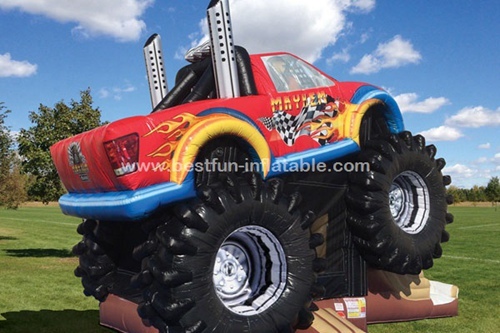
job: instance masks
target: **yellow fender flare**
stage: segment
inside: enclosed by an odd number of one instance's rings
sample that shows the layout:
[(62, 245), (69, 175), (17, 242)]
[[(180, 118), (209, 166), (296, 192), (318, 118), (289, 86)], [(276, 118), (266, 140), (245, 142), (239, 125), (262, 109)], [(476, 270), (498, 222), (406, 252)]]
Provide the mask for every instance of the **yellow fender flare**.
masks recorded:
[(349, 104), (347, 112), (351, 119), (345, 123), (344, 136), (352, 138), (360, 146), (360, 133), (361, 123), (364, 116), (369, 109), (376, 105), (386, 105), (383, 101), (373, 98), (365, 101), (360, 104)]
[(193, 168), (195, 160), (201, 148), (209, 141), (219, 136), (226, 135), (232, 135), (240, 138), (246, 141), (255, 151), (259, 157), (261, 164), (261, 169), (264, 177), (266, 177), (270, 169), (271, 159), (271, 153), (267, 142), (261, 133), (252, 125), (242, 120), (226, 115), (212, 115), (195, 124), (183, 135), (178, 144), (172, 159), (172, 168), (170, 176), (171, 181), (181, 185), (189, 172)]

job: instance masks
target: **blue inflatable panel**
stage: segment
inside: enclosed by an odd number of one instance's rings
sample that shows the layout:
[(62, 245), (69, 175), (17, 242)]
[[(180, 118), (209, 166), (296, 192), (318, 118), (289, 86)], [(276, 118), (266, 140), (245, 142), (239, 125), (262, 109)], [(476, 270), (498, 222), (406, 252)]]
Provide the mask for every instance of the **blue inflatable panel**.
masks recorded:
[(62, 196), (59, 201), (62, 212), (67, 215), (89, 219), (121, 221), (130, 221), (142, 219), (149, 216), (159, 207), (175, 202), (191, 198), (196, 196), (194, 182), (194, 178), (191, 173), (181, 185), (170, 182), (151, 186), (133, 191), (126, 191), (95, 193), (69, 193)]
[(311, 149), (298, 153), (289, 154), (281, 157), (275, 158), (272, 163), (267, 178), (290, 172), (308, 172), (313, 171), (328, 172), (328, 170), (318, 170), (318, 163), (322, 163), (335, 160), (353, 153), (359, 152), (360, 148), (354, 140), (350, 139), (345, 139), (343, 140), (317, 148)]

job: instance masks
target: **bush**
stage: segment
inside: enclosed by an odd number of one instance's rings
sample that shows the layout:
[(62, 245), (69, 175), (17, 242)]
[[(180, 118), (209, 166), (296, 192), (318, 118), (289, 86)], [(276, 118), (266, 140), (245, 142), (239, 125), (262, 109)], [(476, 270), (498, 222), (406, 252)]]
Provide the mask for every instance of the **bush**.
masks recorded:
[(3, 176), (3, 181), (0, 185), (0, 205), (1, 205), (9, 209), (17, 209), (19, 206), (21, 204), (27, 200), (27, 196), (26, 187), (27, 179), (26, 175), (21, 174), (19, 165), (15, 165), (13, 169), (8, 172), (8, 174)]

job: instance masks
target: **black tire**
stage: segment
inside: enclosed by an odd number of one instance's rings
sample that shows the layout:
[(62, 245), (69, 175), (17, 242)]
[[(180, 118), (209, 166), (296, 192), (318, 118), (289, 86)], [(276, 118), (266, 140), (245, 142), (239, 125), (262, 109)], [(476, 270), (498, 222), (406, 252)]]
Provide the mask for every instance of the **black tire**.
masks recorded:
[(350, 174), (350, 184), (347, 197), (348, 209), (348, 222), (354, 241), (363, 257), (371, 266), (400, 274), (418, 274), (421, 270), (432, 267), (434, 258), (440, 258), (442, 251), (440, 243), (448, 240), (449, 236), (445, 229), (445, 224), (453, 222), (453, 216), (447, 212), (447, 199), (445, 186), (451, 182), (451, 177), (442, 175), (441, 171), (445, 164), (444, 159), (435, 159), (436, 148), (432, 145), (426, 146), (424, 138), (420, 135), (412, 136), (411, 132), (404, 132), (398, 135), (392, 135), (366, 142), (357, 160), (369, 164), (369, 170)]
[(315, 284), (315, 273), (324, 267), (322, 259), (316, 259), (314, 247), (323, 242), (322, 236), (315, 234), (311, 235), (309, 229), (312, 214), (301, 215), (291, 202), (281, 195), (282, 180), (272, 180), (265, 183), (254, 173), (228, 180), (224, 183), (199, 189), (199, 198), (187, 203), (176, 205), (171, 212), (166, 212), (157, 228), (153, 228), (149, 240), (137, 248), (136, 255), (143, 258), (143, 271), (134, 278), (136, 284), (142, 284), (144, 301), (137, 308), (141, 317), (164, 333), (171, 332), (293, 332), (295, 328), (305, 328), (311, 325), (313, 318), (311, 311), (313, 296), (322, 291)]
[(116, 237), (113, 234), (111, 227), (103, 222), (99, 222), (94, 220), (84, 220), (77, 228), (78, 233), (83, 235), (83, 239), (73, 247), (73, 253), (79, 257), (79, 264), (75, 271), (75, 275), (81, 278), (82, 284), (84, 288), (84, 294), (87, 296), (92, 296), (100, 301), (104, 301), (108, 295), (116, 275), (117, 268), (114, 262), (109, 255), (115, 245), (113, 241)]

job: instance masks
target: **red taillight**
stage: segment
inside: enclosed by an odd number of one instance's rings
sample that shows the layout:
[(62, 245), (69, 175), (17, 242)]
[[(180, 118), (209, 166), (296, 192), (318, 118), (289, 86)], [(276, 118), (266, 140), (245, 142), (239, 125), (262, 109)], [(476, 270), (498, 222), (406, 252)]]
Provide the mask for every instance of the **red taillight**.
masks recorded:
[(110, 163), (116, 176), (122, 176), (133, 172), (137, 170), (139, 147), (139, 135), (135, 133), (119, 138), (104, 143), (104, 147)]

